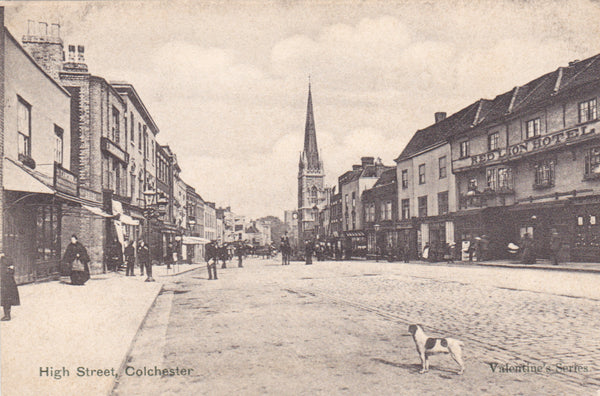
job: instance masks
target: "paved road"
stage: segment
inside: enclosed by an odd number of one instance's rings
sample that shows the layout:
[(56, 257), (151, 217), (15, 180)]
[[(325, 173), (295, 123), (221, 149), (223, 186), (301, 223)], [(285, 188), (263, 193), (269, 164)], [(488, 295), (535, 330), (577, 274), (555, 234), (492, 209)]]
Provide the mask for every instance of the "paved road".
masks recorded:
[[(283, 268), (276, 260), (254, 260), (247, 261), (244, 269), (233, 268), (221, 271), (219, 281), (207, 281), (205, 272), (195, 271), (177, 278), (165, 288), (138, 336), (129, 357), (131, 367), (179, 368), (193, 371), (184, 375), (132, 377), (123, 372), (114, 391), (115, 395), (204, 394), (418, 394), (600, 394), (600, 368), (596, 359), (600, 354), (600, 275), (519, 269), (362, 262), (324, 262), (306, 266), (296, 262)], [(421, 323), (431, 335), (448, 335), (463, 340), (467, 369), (463, 376), (456, 375), (456, 364), (446, 356), (433, 356), (430, 374), (418, 375), (419, 361), (412, 339), (406, 331), (408, 323)], [(501, 372), (507, 364), (512, 371), (525, 364), (530, 372), (542, 367), (542, 373)]]

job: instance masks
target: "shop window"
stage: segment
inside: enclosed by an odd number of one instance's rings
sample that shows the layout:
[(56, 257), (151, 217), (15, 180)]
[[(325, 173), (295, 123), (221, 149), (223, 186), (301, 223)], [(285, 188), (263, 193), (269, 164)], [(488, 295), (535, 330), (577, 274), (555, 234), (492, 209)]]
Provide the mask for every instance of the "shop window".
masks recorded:
[(401, 171), (401, 180), (403, 190), (408, 188), (408, 170), (406, 169)]
[(535, 164), (535, 179), (534, 188), (546, 188), (554, 186), (555, 170), (555, 160), (551, 159), (547, 159), (539, 162)]
[(600, 177), (600, 147), (594, 147), (589, 150), (586, 154), (585, 159), (585, 178), (596, 178)]
[(410, 217), (410, 200), (408, 199), (402, 199), (401, 203), (402, 211), (402, 218), (403, 220), (411, 218)]
[(447, 165), (446, 156), (443, 156), (439, 158), (439, 178), (441, 179), (446, 178), (447, 174)]
[(460, 142), (460, 158), (465, 158), (469, 157), (470, 153), (469, 141), (467, 140), (465, 141)]
[(45, 261), (54, 260), (59, 258), (59, 220), (59, 208), (54, 206), (43, 205), (37, 207), (36, 220), (36, 231), (35, 235), (36, 243), (36, 260), (41, 261)]
[(597, 109), (596, 98), (595, 98), (579, 103), (579, 123), (582, 123), (597, 119)]
[(20, 97), (18, 97), (17, 120), (18, 142), (18, 154), (27, 157), (31, 157), (31, 105), (24, 100)]
[(418, 197), (418, 211), (419, 217), (427, 217), (427, 196), (420, 196), (422, 197)]
[(490, 151), (497, 150), (499, 146), (499, 134), (500, 133), (496, 132), (489, 135), (488, 136), (488, 150)]
[(448, 191), (446, 191), (438, 193), (438, 214), (441, 215), (446, 214), (450, 211), (449, 210)]
[(526, 139), (537, 137), (541, 135), (541, 123), (540, 118), (538, 118), (527, 121), (526, 126)]
[(420, 164), (419, 167), (419, 184), (424, 184), (426, 181), (426, 173), (425, 175), (426, 168), (425, 164)]

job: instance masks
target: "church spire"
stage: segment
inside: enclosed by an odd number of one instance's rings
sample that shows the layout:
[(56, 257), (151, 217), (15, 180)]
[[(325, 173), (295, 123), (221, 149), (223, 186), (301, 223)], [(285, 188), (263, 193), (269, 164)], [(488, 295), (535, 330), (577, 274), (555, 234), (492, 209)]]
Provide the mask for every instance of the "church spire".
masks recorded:
[(313, 110), (310, 77), (309, 75), (309, 86), (308, 95), (307, 112), (305, 129), (304, 148), (304, 153), (306, 161), (306, 168), (309, 170), (321, 170), (318, 151), (315, 126)]

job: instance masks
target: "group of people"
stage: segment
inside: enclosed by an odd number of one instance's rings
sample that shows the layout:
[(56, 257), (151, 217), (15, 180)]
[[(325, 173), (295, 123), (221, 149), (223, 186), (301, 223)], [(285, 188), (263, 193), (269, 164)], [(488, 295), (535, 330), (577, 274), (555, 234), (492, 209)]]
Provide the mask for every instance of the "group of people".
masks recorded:
[[(227, 261), (232, 258), (230, 252), (230, 245), (226, 244), (221, 244), (216, 241), (212, 241), (205, 246), (205, 259), (207, 266), (209, 280), (214, 280), (218, 279), (217, 274), (217, 266), (219, 261), (222, 261), (221, 269), (226, 269)], [(234, 248), (234, 252), (238, 259), (238, 268), (243, 268), (243, 258), (245, 254), (244, 243), (241, 241), (235, 243)]]

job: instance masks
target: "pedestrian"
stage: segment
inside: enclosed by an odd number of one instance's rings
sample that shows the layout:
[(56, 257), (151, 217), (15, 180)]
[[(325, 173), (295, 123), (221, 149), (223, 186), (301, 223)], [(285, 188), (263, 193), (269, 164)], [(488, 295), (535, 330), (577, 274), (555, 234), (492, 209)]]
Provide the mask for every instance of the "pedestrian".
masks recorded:
[(307, 265), (311, 265), (312, 263), (312, 256), (314, 248), (314, 245), (312, 241), (311, 240), (307, 240), (305, 244), (305, 264)]
[(117, 237), (114, 237), (112, 241), (109, 246), (108, 262), (107, 266), (109, 271), (113, 271), (118, 272), (120, 268), (123, 264), (123, 250), (122, 245), (119, 241)]
[(535, 264), (536, 259), (535, 255), (534, 246), (534, 241), (529, 233), (525, 233), (520, 244), (522, 251), (522, 263), (527, 264)]
[(12, 260), (3, 253), (0, 253), (0, 263), (2, 272), (1, 285), (1, 291), (0, 302), (3, 308), (4, 315), (0, 320), (3, 321), (11, 321), (11, 306), (20, 306), (20, 300), (18, 290), (14, 276), (15, 270)]
[(454, 263), (454, 257), (456, 245), (456, 243), (452, 241), (446, 244), (446, 250), (444, 256), (446, 257), (444, 257), (447, 261), (448, 265), (450, 263)]
[(404, 244), (403, 249), (403, 253), (404, 261), (405, 263), (409, 263), (410, 259), (410, 246), (407, 240)]
[(488, 236), (484, 234), (479, 241), (479, 247), (478, 252), (479, 254), (478, 261), (482, 261), (489, 260), (489, 248), (490, 242)]
[(424, 247), (423, 250), (422, 254), (422, 258), (425, 260), (429, 260), (430, 256), (430, 244), (427, 242)]
[(68, 266), (72, 285), (84, 285), (86, 281), (90, 279), (90, 275), (88, 263), (90, 262), (89, 256), (84, 246), (78, 241), (77, 237), (74, 233), (71, 237), (71, 242), (67, 247), (62, 261)]
[(132, 241), (128, 241), (127, 245), (124, 250), (125, 259), (126, 265), (126, 276), (134, 276), (135, 256), (135, 249), (133, 245), (133, 241), (131, 240)]
[(562, 244), (561, 238), (557, 230), (553, 228), (551, 231), (550, 242), (550, 247), (552, 263), (554, 265), (558, 265), (559, 263), (559, 255)]
[(244, 249), (243, 242), (239, 241), (237, 245), (235, 251), (236, 255), (238, 258), (238, 268), (242, 268), (243, 266)]
[(173, 254), (174, 252), (172, 243), (169, 242), (167, 245), (164, 260), (167, 267), (167, 269), (171, 269), (171, 265), (173, 264)]
[(218, 279), (217, 276), (217, 267), (216, 269), (218, 258), (218, 254), (217, 250), (216, 241), (211, 241), (206, 247), (205, 258), (207, 265), (209, 280), (214, 280)]
[(220, 244), (218, 250), (218, 256), (222, 263), (221, 268), (224, 269), (226, 268), (226, 265), (228, 257), (228, 250), (226, 245), (224, 244)]
[[(155, 281), (152, 275), (152, 264), (150, 256), (150, 252), (149, 248), (145, 243), (145, 242), (142, 238), (138, 245), (138, 259), (142, 268), (145, 268), (147, 277), (145, 282), (153, 282)], [(143, 270), (142, 273), (143, 276)]]
[(290, 249), (290, 243), (289, 238), (287, 234), (287, 232), (285, 232), (283, 236), (281, 238), (280, 248), (282, 253), (282, 265), (288, 265), (289, 263)]

